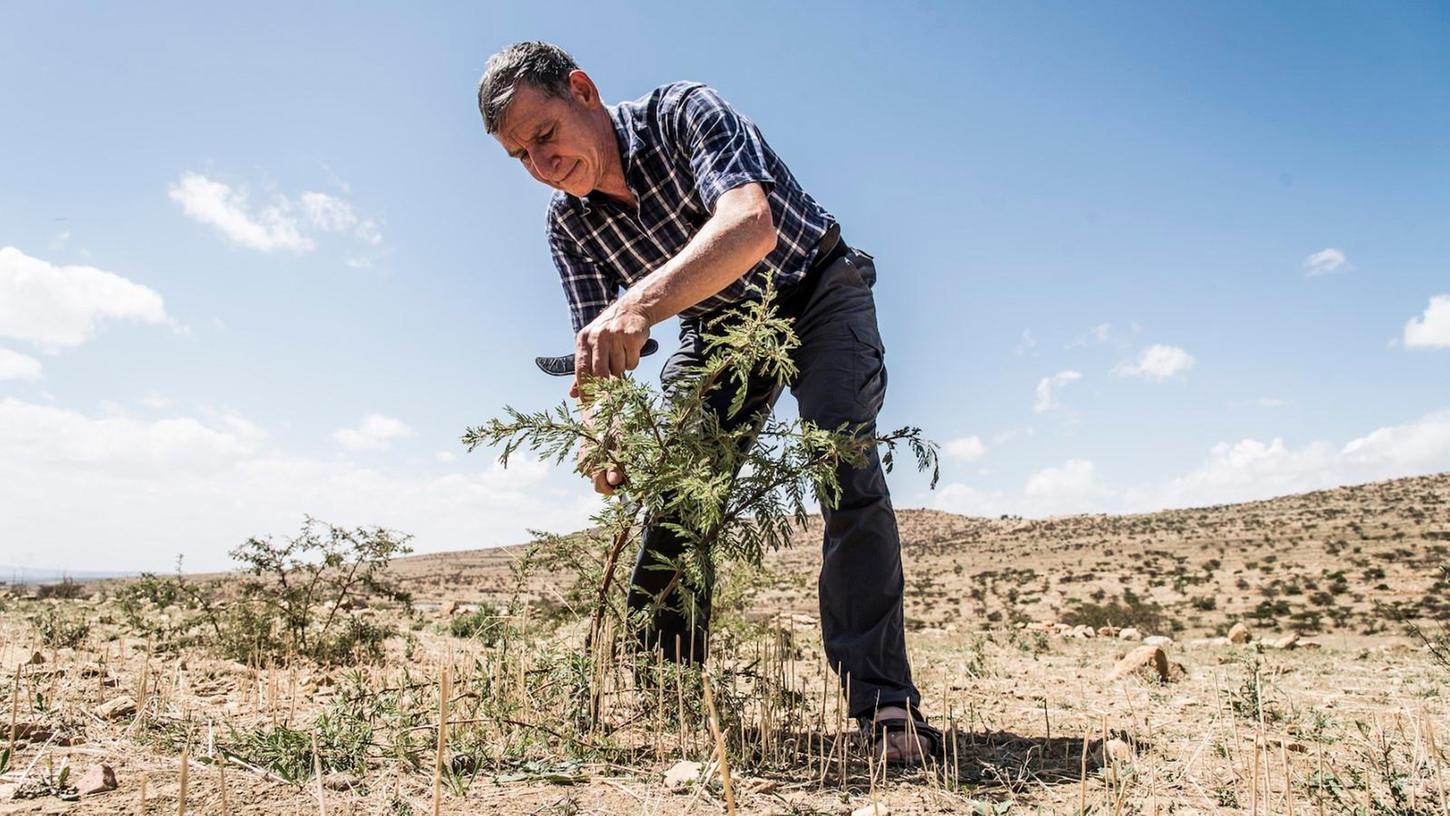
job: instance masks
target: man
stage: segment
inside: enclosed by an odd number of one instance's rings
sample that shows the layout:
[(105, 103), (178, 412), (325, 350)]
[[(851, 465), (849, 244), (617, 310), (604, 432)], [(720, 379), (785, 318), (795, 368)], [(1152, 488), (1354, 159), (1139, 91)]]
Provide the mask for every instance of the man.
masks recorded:
[[(804, 192), (755, 126), (705, 85), (683, 82), (663, 86), (635, 101), (605, 107), (593, 81), (561, 48), (541, 41), (514, 44), (490, 58), (477, 93), (485, 128), (534, 178), (556, 190), (548, 210), (547, 239), (566, 292), (576, 337), (576, 379), (570, 395), (578, 398), (579, 377), (617, 377), (636, 367), (650, 328), (674, 315), (681, 317), (681, 344), (661, 373), (667, 385), (703, 359), (701, 321), (751, 296), (752, 287), (772, 282), (801, 342), (794, 358), (800, 373), (790, 385), (803, 418), (828, 428), (851, 422), (871, 434), (885, 394), (886, 374), (872, 295), (875, 271), (871, 255), (845, 246), (833, 217)], [(941, 734), (924, 723), (905, 650), (902, 609), (903, 579), (896, 522), (879, 460), (873, 448), (863, 469), (844, 466), (838, 474), (842, 492), (837, 508), (825, 508), (824, 560), (818, 586), (827, 659), (842, 675), (854, 715), (889, 762), (912, 762), (940, 749)], [(641, 639), (673, 659), (703, 660), (709, 596), (705, 586), (701, 615), (687, 620), (676, 609), (660, 609)], [(645, 567), (680, 552), (680, 539), (653, 518), (644, 536), (629, 597), (635, 610), (666, 589), (662, 572)], [(728, 390), (718, 389), (710, 407), (726, 422), (743, 422), (772, 405), (779, 392), (768, 385), (752, 387), (746, 409), (727, 419)], [(627, 475), (612, 468), (592, 475), (596, 490), (609, 495)]]

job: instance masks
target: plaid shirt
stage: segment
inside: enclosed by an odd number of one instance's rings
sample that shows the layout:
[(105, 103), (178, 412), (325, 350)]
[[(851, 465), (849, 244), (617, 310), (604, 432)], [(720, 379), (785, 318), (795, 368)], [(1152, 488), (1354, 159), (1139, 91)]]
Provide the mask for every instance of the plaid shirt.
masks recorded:
[(621, 150), (625, 178), (639, 205), (633, 210), (597, 192), (580, 198), (558, 191), (549, 205), (547, 235), (552, 256), (560, 274), (576, 333), (594, 319), (617, 295), (680, 252), (709, 218), (720, 195), (754, 181), (765, 187), (778, 239), (775, 249), (742, 277), (717, 294), (681, 312), (681, 318), (699, 318), (750, 297), (749, 286), (772, 280), (778, 288), (801, 280), (813, 260), (820, 240), (835, 219), (803, 190), (754, 125), (705, 84), (679, 81), (659, 88), (639, 99), (608, 107)]

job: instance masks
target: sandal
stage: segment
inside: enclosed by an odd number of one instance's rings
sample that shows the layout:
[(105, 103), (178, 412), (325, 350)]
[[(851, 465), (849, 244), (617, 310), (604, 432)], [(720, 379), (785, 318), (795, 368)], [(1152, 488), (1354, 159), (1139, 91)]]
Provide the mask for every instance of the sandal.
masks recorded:
[(945, 740), (942, 732), (926, 722), (925, 718), (915, 706), (906, 704), (911, 717), (893, 717), (874, 720), (864, 717), (858, 719), (859, 732), (875, 750), (890, 733), (903, 733), (915, 735), (919, 742), (927, 742), (927, 746), (920, 756), (902, 757), (887, 760), (888, 765), (894, 767), (907, 767), (919, 765), (926, 757), (942, 760)]

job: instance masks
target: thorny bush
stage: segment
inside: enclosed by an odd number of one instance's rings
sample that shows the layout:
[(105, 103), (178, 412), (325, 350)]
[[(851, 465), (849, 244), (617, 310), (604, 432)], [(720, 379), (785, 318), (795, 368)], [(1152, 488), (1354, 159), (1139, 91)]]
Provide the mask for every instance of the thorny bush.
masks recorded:
[(409, 608), (410, 598), (385, 572), (389, 559), (410, 552), (406, 537), (379, 527), (342, 528), (307, 517), (298, 535), (289, 539), (251, 538), (230, 553), (241, 566), (242, 577), (232, 580), (188, 580), (181, 573), (165, 578), (149, 573), (120, 589), (116, 599), (129, 628), (164, 650), (196, 645), (249, 664), (285, 663), (301, 656), (324, 664), (353, 664), (381, 659), (383, 643), (394, 629), (373, 621), (365, 611), (371, 603), (394, 602)]
[(833, 507), (840, 495), (836, 469), (846, 463), (861, 465), (871, 449), (884, 448), (880, 461), (889, 472), (898, 446), (907, 447), (921, 470), (930, 470), (933, 488), (938, 478), (938, 447), (913, 426), (884, 434), (846, 425), (826, 429), (802, 420), (783, 422), (766, 412), (729, 430), (705, 405), (717, 389), (733, 389), (728, 412), (732, 418), (743, 409), (750, 380), (758, 377), (783, 386), (797, 374), (791, 353), (800, 345), (788, 321), (774, 313), (774, 293), (767, 288), (760, 296), (705, 326), (706, 360), (667, 393), (631, 376), (585, 379), (580, 385), (589, 416), (565, 401), (550, 411), (522, 412), (507, 406), (506, 416), (466, 430), (461, 439), (468, 449), (498, 446), (503, 466), (521, 449), (560, 464), (581, 448), (575, 467), (581, 473), (593, 473), (608, 465), (621, 466), (628, 479), (592, 518), (594, 529), (583, 534), (544, 537), (536, 543), (536, 558), (551, 567), (572, 569), (579, 578), (563, 599), (577, 613), (590, 615), (589, 637), (592, 642), (605, 630), (617, 633), (642, 625), (658, 608), (639, 609), (632, 618), (624, 611), (628, 588), (619, 578), (623, 552), (636, 546), (649, 519), (668, 519), (687, 545), (682, 556), (653, 566), (670, 572), (686, 606), (694, 605), (693, 588), (711, 586), (715, 568), (724, 564), (759, 567), (766, 552), (788, 545), (794, 528), (806, 526), (812, 501)]

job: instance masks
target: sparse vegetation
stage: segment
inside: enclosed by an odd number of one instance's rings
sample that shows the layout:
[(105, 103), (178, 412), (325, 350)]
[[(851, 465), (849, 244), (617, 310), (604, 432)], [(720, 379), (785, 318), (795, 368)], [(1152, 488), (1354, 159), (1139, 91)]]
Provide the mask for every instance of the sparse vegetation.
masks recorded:
[[(122, 784), (89, 807), (134, 812), (140, 775), (147, 775), (152, 811), (176, 809), (178, 753), (190, 751), (190, 812), (218, 811), (219, 775), (224, 769), (234, 813), (316, 811), (321, 794), (330, 813), (431, 813), (441, 669), (450, 668), (449, 721), (438, 777), (443, 812), (627, 813), (725, 812), (713, 737), (699, 702), (704, 679), (712, 683), (739, 812), (848, 813), (876, 797), (902, 816), (931, 812), (1058, 813), (1089, 813), (1244, 812), (1442, 814), (1450, 769), (1443, 747), (1450, 725), (1437, 597), (1446, 592), (1445, 553), (1415, 525), (1443, 525), (1441, 513), (1399, 514), (1408, 495), (1416, 508), (1444, 508), (1419, 496), (1431, 487), (1450, 496), (1450, 477), (1234, 507), (1115, 518), (974, 520), (926, 511), (903, 511), (914, 668), (926, 712), (951, 735), (948, 760), (933, 771), (884, 773), (862, 749), (821, 656), (813, 585), (818, 548), (804, 545), (770, 553), (760, 566), (723, 562), (716, 583), (716, 640), (706, 672), (583, 649), (594, 593), (571, 596), (569, 563), (545, 545), (529, 560), (501, 553), (395, 560), (377, 577), (432, 601), (441, 595), (463, 611), (409, 612), (393, 596), (362, 593), (339, 608), (335, 638), (349, 618), (397, 632), (358, 636), (378, 641), (377, 657), (345, 666), (309, 658), (229, 658), (203, 610), (226, 622), (252, 573), (206, 580), (182, 575), (85, 586), (86, 601), (8, 596), (0, 621), (11, 669), (0, 675), (0, 701), (18, 700), (16, 750), (0, 743), (0, 771), (9, 783), (30, 768), (17, 798), (71, 799), (86, 756), (105, 751)], [(1135, 675), (1108, 683), (1103, 673), (1135, 645), (1111, 636), (1128, 616), (1146, 609), (1187, 626), (1167, 648), (1173, 678), (1166, 683)], [(1108, 631), (1093, 638), (1064, 637), (1057, 626), (1084, 605)], [(701, 771), (677, 796), (664, 791), (660, 778), (679, 758), (700, 762)], [(1273, 642), (1314, 614), (1326, 633), (1284, 652)], [(1199, 638), (1248, 623), (1251, 641), (1233, 647)], [(91, 631), (72, 646), (47, 644), (46, 636), (84, 623)], [(1286, 604), (1288, 613), (1262, 620), (1248, 613), (1264, 602)], [(98, 707), (128, 698), (135, 710), (109, 720)], [(1316, 547), (1339, 536), (1347, 542), (1335, 560)], [(1417, 555), (1380, 559), (1399, 540)], [(1426, 640), (1397, 637), (1406, 623), (1419, 627)], [(1275, 568), (1235, 574), (1249, 558)], [(819, 518), (796, 541), (818, 543)], [(279, 614), (269, 628), (286, 643), (286, 620)]]
[(300, 657), (326, 664), (351, 664), (380, 659), (384, 641), (394, 628), (365, 614), (369, 604), (384, 602), (407, 609), (410, 596), (384, 575), (390, 558), (408, 553), (406, 538), (381, 528), (345, 529), (307, 518), (297, 536), (283, 540), (252, 538), (230, 553), (243, 567), (241, 577), (197, 582), (178, 573), (166, 579), (149, 573), (119, 589), (116, 601), (132, 633), (151, 639), (158, 649), (204, 648), (247, 664), (287, 663)]

